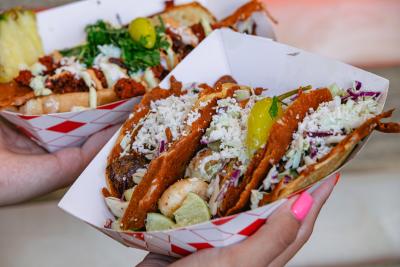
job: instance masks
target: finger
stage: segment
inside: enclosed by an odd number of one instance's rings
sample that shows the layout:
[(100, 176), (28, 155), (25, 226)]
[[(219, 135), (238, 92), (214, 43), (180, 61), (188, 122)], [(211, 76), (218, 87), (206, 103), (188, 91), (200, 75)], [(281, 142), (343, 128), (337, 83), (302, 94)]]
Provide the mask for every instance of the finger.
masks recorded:
[(0, 119), (0, 149), (6, 149), (13, 152), (17, 153), (34, 154), (42, 154), (46, 152), (29, 138), (23, 134), (13, 125), (7, 121)]
[(84, 165), (86, 166), (103, 147), (110, 139), (120, 127), (122, 125), (118, 124), (108, 128), (91, 136), (83, 145), (81, 149), (84, 159)]
[(115, 126), (107, 129), (96, 134), (89, 138), (82, 148), (66, 148), (58, 151), (52, 154), (48, 153), (37, 155), (20, 154), (5, 150), (0, 151), (0, 160), (3, 164), (0, 165), (0, 206), (3, 205), (18, 203), (53, 191), (70, 185), (80, 174), (90, 161), (109, 139), (119, 126)]
[[(290, 246), (295, 240), (301, 225), (301, 222), (306, 216), (313, 204), (313, 199), (306, 191), (298, 197), (291, 198), (281, 207), (268, 218), (267, 223), (263, 226), (252, 236), (240, 243), (229, 248), (231, 251), (232, 255), (237, 255), (237, 257), (232, 257), (236, 263), (241, 261), (244, 265), (253, 266), (266, 266), (270, 263), (280, 254)], [(243, 257), (243, 255), (251, 255), (251, 257)]]
[(150, 253), (143, 259), (144, 260), (137, 265), (135, 266), (140, 267), (162, 267), (167, 266), (177, 260), (176, 258), (171, 257), (163, 255), (152, 253)]
[(117, 125), (99, 132), (93, 135), (79, 148), (68, 148), (58, 151), (54, 154), (57, 159), (60, 170), (56, 180), (57, 183), (54, 186), (53, 190), (57, 189), (62, 188), (69, 185), (75, 181), (75, 180), (82, 172), (96, 155), (119, 128), (121, 126)]
[(314, 204), (310, 211), (308, 216), (303, 222), (300, 228), (297, 236), (295, 241), (281, 254), (272, 262), (270, 266), (284, 266), (303, 246), (307, 242), (311, 235), (314, 227), (315, 222), (323, 205), (329, 197), (336, 183), (340, 176), (339, 172), (337, 175), (333, 175), (329, 178), (317, 189), (311, 194), (314, 200)]

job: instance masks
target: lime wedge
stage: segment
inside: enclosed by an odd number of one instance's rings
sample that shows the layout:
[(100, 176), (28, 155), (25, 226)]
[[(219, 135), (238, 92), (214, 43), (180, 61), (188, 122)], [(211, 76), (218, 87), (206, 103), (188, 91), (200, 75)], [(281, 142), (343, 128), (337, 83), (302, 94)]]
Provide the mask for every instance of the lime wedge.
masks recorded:
[(121, 220), (119, 219), (114, 221), (113, 221), (111, 225), (111, 229), (115, 230), (116, 231), (122, 231), (121, 226), (120, 228)]
[(165, 216), (161, 214), (157, 213), (149, 213), (148, 212), (145, 227), (146, 225), (146, 231), (158, 231), (171, 229), (177, 226), (175, 224), (172, 220)]
[(186, 226), (195, 224), (203, 222), (210, 220), (211, 216), (209, 209), (206, 202), (199, 196), (197, 194), (190, 192), (186, 197), (181, 206), (181, 207), (174, 212), (174, 216), (178, 226)]
[(134, 190), (136, 188), (134, 187), (131, 188), (124, 191), (124, 197), (126, 201), (130, 201), (131, 198)]

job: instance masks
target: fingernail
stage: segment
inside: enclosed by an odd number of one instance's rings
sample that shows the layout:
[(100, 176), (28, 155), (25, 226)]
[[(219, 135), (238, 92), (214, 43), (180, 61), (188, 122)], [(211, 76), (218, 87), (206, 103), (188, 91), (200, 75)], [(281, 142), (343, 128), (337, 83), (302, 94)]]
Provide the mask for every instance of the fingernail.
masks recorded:
[(335, 185), (339, 182), (340, 178), (340, 175), (341, 177), (340, 173), (337, 173), (336, 175), (336, 179), (334, 185), (337, 186)]
[(295, 202), (292, 206), (291, 209), (292, 212), (298, 221), (303, 221), (309, 212), (311, 208), (313, 203), (313, 199), (311, 195), (306, 191), (304, 191)]

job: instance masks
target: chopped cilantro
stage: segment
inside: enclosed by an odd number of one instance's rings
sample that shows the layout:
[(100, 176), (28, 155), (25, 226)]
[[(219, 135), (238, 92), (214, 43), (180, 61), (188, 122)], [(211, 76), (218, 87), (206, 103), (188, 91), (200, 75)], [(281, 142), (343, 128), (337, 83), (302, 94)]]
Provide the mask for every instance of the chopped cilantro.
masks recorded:
[(115, 28), (106, 22), (99, 20), (95, 24), (89, 25), (85, 29), (87, 36), (86, 44), (69, 49), (67, 49), (60, 51), (63, 56), (74, 56), (83, 63), (90, 67), (92, 66), (95, 58), (100, 52), (98, 46), (103, 45), (113, 45), (121, 49), (121, 57), (125, 66), (126, 66), (130, 72), (134, 72), (158, 65), (160, 64), (160, 49), (168, 49), (169, 45), (164, 36), (165, 29), (161, 23), (161, 26), (156, 26), (156, 44), (150, 49), (145, 48), (146, 39), (142, 38), (139, 42), (135, 42), (130, 36), (126, 27), (119, 28)]

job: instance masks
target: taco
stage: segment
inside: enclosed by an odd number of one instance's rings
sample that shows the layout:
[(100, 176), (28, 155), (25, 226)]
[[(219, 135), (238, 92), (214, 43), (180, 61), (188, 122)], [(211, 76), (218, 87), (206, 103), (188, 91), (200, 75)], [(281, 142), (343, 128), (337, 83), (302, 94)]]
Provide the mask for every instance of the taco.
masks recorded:
[(361, 82), (355, 82), (353, 88), (346, 91), (334, 86), (332, 91), (334, 98), (330, 101), (323, 103), (316, 108), (307, 112), (305, 118), (298, 123), (297, 130), (293, 132), (292, 139), (286, 150), (284, 155), (267, 166), (260, 166), (259, 170), (267, 174), (260, 185), (252, 190), (251, 205), (254, 208), (291, 195), (308, 187), (337, 170), (344, 163), (356, 146), (374, 130), (389, 133), (400, 133), (400, 123), (385, 123), (380, 121), (392, 115), (393, 110), (378, 114), (379, 104), (377, 100), (380, 96), (380, 92), (363, 91)]
[(182, 89), (182, 85), (172, 78), (171, 82), (172, 88), (167, 90), (157, 88), (145, 95), (141, 102), (135, 109), (134, 115), (124, 124), (116, 143), (108, 159), (108, 165), (106, 173), (108, 188), (102, 191), (105, 197), (119, 198), (124, 195), (125, 191), (130, 190), (129, 203), (120, 221), (121, 229), (142, 229), (145, 225), (145, 220), (148, 213), (157, 211), (157, 202), (166, 189), (175, 182), (184, 177), (186, 168), (192, 158), (202, 145), (200, 141), (204, 132), (208, 127), (215, 112), (216, 100), (232, 95), (237, 88), (225, 87), (220, 86), (210, 87), (205, 84), (197, 85), (193, 84)]

